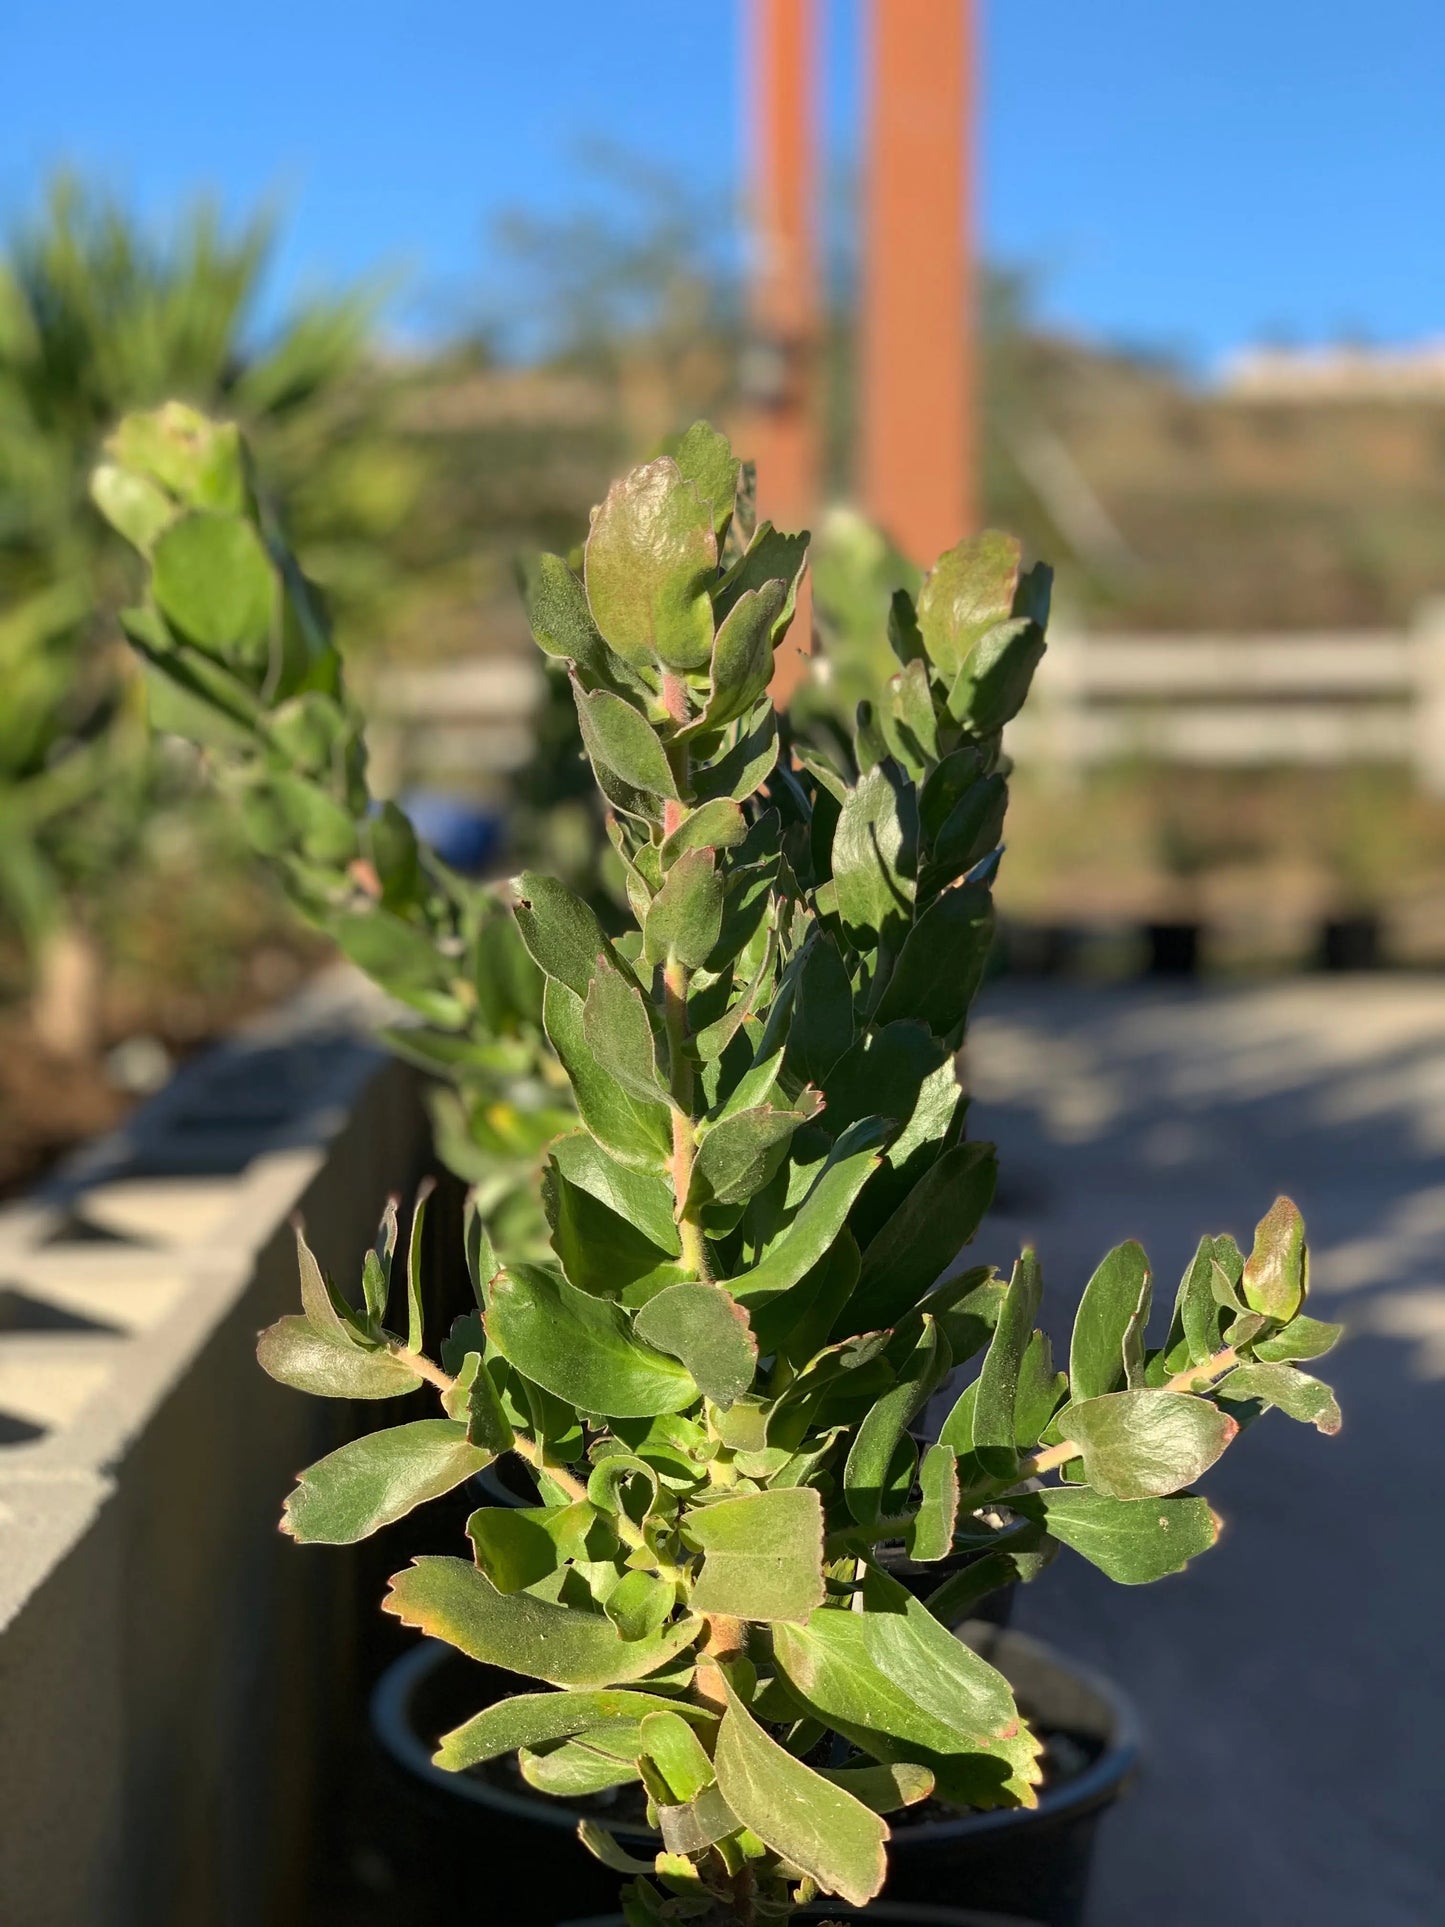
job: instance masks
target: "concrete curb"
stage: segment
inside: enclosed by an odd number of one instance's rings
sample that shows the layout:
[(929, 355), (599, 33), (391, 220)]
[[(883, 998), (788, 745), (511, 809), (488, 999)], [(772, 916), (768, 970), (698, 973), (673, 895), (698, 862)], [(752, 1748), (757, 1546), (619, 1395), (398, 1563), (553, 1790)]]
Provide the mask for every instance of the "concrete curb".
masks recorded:
[(232, 1927), (292, 1917), (309, 1832), (308, 1784), (345, 1631), (344, 1560), (322, 1570), (279, 1539), (275, 1521), (293, 1473), (340, 1439), (350, 1408), (286, 1392), (255, 1367), (254, 1334), (298, 1297), (289, 1217), (299, 1209), (324, 1267), (353, 1278), (388, 1193), (414, 1183), (429, 1148), (416, 1079), (368, 1040), (378, 1001), (350, 972), (337, 972), (184, 1070), (120, 1132), (83, 1152), (38, 1194), (0, 1213), (0, 1736), (0, 1918), (10, 1927), (125, 1927), (201, 1921)]

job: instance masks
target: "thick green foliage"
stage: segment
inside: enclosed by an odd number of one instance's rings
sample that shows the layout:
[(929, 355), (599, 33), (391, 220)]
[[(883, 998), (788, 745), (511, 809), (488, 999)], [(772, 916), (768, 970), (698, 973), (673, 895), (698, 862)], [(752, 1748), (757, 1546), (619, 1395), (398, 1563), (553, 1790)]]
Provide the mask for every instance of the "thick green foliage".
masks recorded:
[(533, 963), (499, 894), (453, 874), (420, 843), (403, 811), (369, 796), (360, 716), (347, 693), (327, 609), (296, 563), (255, 480), (238, 432), (177, 403), (123, 420), (91, 482), (95, 503), (151, 564), (148, 602), (123, 614), (124, 630), (143, 662), (152, 723), (200, 744), (255, 847), (278, 871), (295, 905), (420, 1021), (388, 1031), (391, 1047), (445, 1081), (433, 1104), (440, 1145), (450, 1162), (481, 1187), (485, 1209), (513, 1237), (541, 1246), (544, 1231), (532, 1192), (541, 1151), (571, 1120), (570, 1096), (546, 1049), (542, 1029), (543, 977)]
[[(296, 1538), (342, 1543), (391, 1520), (507, 1451), (532, 1469), (537, 1504), (474, 1514), (470, 1557), (422, 1558), (392, 1579), (387, 1609), (474, 1656), (554, 1687), (487, 1708), (440, 1742), (439, 1762), (460, 1769), (516, 1749), (530, 1784), (566, 1795), (635, 1782), (661, 1839), (651, 1868), (589, 1821), (581, 1837), (609, 1865), (631, 1874), (629, 1921), (776, 1919), (820, 1891), (862, 1904), (884, 1883), (888, 1810), (925, 1798), (971, 1807), (1033, 1803), (1041, 1754), (1002, 1676), (949, 1630), (994, 1586), (1035, 1574), (1062, 1543), (1126, 1584), (1173, 1573), (1214, 1541), (1214, 1516), (1188, 1488), (1266, 1405), (1333, 1430), (1334, 1400), (1294, 1362), (1325, 1350), (1334, 1333), (1302, 1314), (1307, 1270), (1299, 1214), (1282, 1199), (1264, 1219), (1248, 1263), (1230, 1238), (1206, 1239), (1182, 1282), (1165, 1344), (1148, 1346), (1149, 1264), (1134, 1244), (1109, 1255), (1084, 1294), (1063, 1373), (1038, 1328), (1040, 1270), (1026, 1251), (1007, 1280), (956, 1267), (993, 1194), (992, 1147), (969, 1141), (954, 1060), (988, 951), (1004, 789), (999, 741), (1042, 651), (1048, 580), (999, 535), (959, 545), (892, 615), (898, 673), (834, 758), (796, 745), (782, 760), (766, 683), (801, 568), (802, 543), (743, 523), (737, 465), (723, 439), (704, 427), (616, 484), (594, 520), (580, 579), (554, 557), (528, 572), (540, 644), (565, 660), (635, 923), (618, 939), (562, 884), (529, 874), (515, 884), (515, 929), (545, 983), (544, 1027), (575, 1093), (580, 1124), (556, 1139), (541, 1186), (552, 1255), (515, 1251), (474, 1213), (467, 1241), (478, 1311), (459, 1321), (439, 1364), (424, 1356), (413, 1288), (403, 1337), (385, 1325), (394, 1225), (385, 1228), (356, 1309), (302, 1252), (303, 1311), (262, 1336), (262, 1361), (274, 1376), (311, 1391), (376, 1399), (433, 1384), (442, 1416), (373, 1433), (308, 1469), (286, 1508)], [(414, 852), (388, 869), (362, 820), (354, 725), (303, 595), (246, 529), (250, 486), (225, 435), (200, 440), (181, 482), (151, 470), (145, 539), (156, 558), (192, 529), (136, 634), (168, 692), (227, 688), (246, 747), (236, 772), (249, 806), (290, 812), (298, 762), (275, 732), (277, 715), (314, 717), (324, 750), (304, 768), (325, 844), (289, 856), (325, 903), (370, 861), (407, 936), (413, 999), (442, 1037), (462, 1031), (460, 980), (484, 967), (449, 889)], [(921, 1460), (915, 1433), (928, 1400), (963, 1366), (966, 1382)], [(909, 1596), (887, 1568), (899, 1550), (940, 1570), (928, 1603)], [(211, 559), (189, 574), (189, 543)]]

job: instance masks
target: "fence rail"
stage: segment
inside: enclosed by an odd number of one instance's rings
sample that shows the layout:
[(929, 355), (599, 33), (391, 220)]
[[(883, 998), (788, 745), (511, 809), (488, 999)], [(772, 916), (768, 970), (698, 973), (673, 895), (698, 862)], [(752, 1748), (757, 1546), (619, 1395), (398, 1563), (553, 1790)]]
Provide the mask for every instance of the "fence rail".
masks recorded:
[(1432, 794), (1445, 795), (1445, 599), (1425, 604), (1408, 630), (1275, 635), (1093, 635), (1056, 627), (1028, 708), (1009, 731), (1009, 749), (1021, 763), (1045, 767), (1065, 778), (1102, 763), (1132, 759), (1229, 768), (1267, 764), (1341, 765), (1365, 760), (1405, 763)]

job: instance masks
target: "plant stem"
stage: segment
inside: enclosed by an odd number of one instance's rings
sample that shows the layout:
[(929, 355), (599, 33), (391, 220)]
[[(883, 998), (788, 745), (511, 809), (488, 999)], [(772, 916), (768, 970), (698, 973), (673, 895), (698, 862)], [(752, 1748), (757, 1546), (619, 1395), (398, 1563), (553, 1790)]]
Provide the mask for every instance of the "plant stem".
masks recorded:
[[(669, 1050), (670, 1087), (673, 1100), (671, 1172), (683, 1262), (699, 1279), (710, 1281), (712, 1274), (702, 1225), (686, 1211), (697, 1139), (693, 1115), (694, 1089), (693, 1069), (688, 1047), (687, 1002), (690, 972), (670, 954), (663, 968), (663, 1015)], [(679, 674), (664, 672), (662, 694), (669, 717), (680, 726), (689, 720), (689, 701), (685, 680)], [(679, 789), (686, 787), (690, 758), (686, 743), (668, 748), (668, 761)], [(684, 803), (670, 799), (664, 801), (664, 835), (672, 835), (685, 821), (690, 812)]]

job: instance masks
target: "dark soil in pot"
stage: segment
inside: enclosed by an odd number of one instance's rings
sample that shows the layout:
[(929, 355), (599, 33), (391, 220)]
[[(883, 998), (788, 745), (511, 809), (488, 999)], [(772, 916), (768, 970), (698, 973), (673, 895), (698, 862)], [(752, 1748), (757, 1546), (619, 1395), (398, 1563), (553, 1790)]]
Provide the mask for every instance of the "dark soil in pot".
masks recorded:
[[(372, 1725), (396, 1784), (387, 1791), (392, 1871), (399, 1893), (425, 1894), (435, 1913), (409, 1915), (409, 1927), (453, 1919), (477, 1902), (479, 1869), (498, 1918), (513, 1927), (556, 1927), (556, 1923), (601, 1914), (616, 1903), (617, 1877), (589, 1856), (573, 1837), (578, 1816), (587, 1812), (615, 1831), (633, 1850), (651, 1854), (656, 1840), (643, 1829), (636, 1787), (615, 1789), (566, 1805), (534, 1793), (509, 1759), (472, 1774), (452, 1775), (430, 1765), (435, 1738), (502, 1695), (535, 1689), (535, 1683), (464, 1660), (444, 1646), (426, 1641), (389, 1668), (372, 1699)], [(1036, 1641), (975, 1620), (967, 1628), (969, 1640), (1006, 1673), (1045, 1744), (1045, 1778), (1037, 1808), (970, 1814), (930, 1803), (893, 1817), (888, 1899), (934, 1905), (963, 1903), (1060, 1927), (1079, 1927), (1096, 1825), (1134, 1770), (1138, 1746), (1132, 1710), (1110, 1685), (1079, 1671)]]

